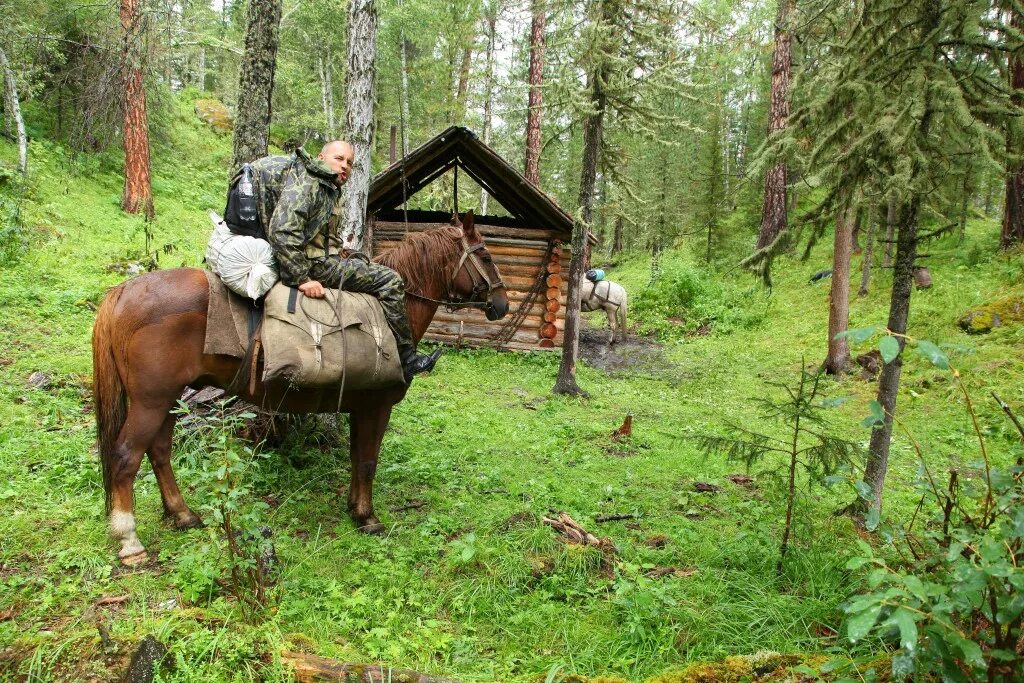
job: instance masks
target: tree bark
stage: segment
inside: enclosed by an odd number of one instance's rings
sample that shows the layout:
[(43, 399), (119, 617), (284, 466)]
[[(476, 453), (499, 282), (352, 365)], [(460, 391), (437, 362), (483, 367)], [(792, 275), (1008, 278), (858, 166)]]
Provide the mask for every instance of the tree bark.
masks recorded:
[[(598, 162), (603, 138), (603, 127), (607, 98), (604, 88), (610, 73), (609, 61), (605, 59), (588, 78), (591, 107), (585, 118), (583, 136), (583, 150), (578, 215), (574, 223), (565, 326), (563, 332), (563, 351), (558, 374), (553, 391), (557, 394), (587, 395), (576, 383), (576, 362), (578, 354), (581, 298), (580, 287), (585, 264), (587, 239), (592, 221), (592, 214)], [(607, 21), (610, 11), (609, 4), (606, 0), (602, 5), (602, 15)]]
[[(788, 25), (796, 0), (779, 0), (775, 29), (775, 42), (773, 52), (769, 111), (768, 136), (775, 135), (786, 127), (790, 109), (791, 36)], [(757, 244), (758, 249), (768, 246), (787, 226), (787, 169), (784, 161), (779, 161), (766, 172), (761, 224)]]
[(125, 184), (122, 199), (122, 209), (128, 213), (143, 212), (148, 220), (155, 216), (151, 189), (148, 126), (142, 65), (143, 55), (142, 43), (144, 26), (139, 0), (120, 0), (120, 18), (123, 34), (122, 56), (123, 110), (123, 146), (125, 158)]
[(459, 77), (456, 92), (456, 108), (457, 108), (455, 120), (460, 124), (464, 121), (467, 104), (468, 85), (472, 61), (473, 44), (472, 40), (464, 47), (459, 73)]
[(349, 139), (354, 148), (355, 157), (351, 174), (346, 187), (345, 227), (343, 233), (343, 242), (348, 249), (362, 247), (367, 197), (371, 175), (371, 156), (374, 131), (374, 94), (376, 70), (375, 58), (378, 19), (375, 0), (352, 0), (349, 10), (348, 69), (346, 80), (346, 127)]
[(236, 117), (234, 131), (233, 168), (266, 156), (268, 151), (271, 108), (282, 5), (282, 0), (250, 0), (248, 8), (245, 49), (240, 71)]
[(611, 250), (611, 254), (618, 254), (622, 252), (623, 248), (623, 226), (624, 220), (622, 216), (618, 215), (616, 217)]
[(333, 83), (330, 48), (327, 47), (323, 56), (317, 56), (317, 68), (321, 83), (321, 92), (325, 123), (325, 138), (329, 141), (334, 140), (336, 136), (335, 113), (333, 94)]
[(973, 191), (972, 182), (973, 164), (968, 160), (963, 180), (958, 223), (958, 243), (963, 243), (966, 235), (966, 227), (971, 195)]
[[(902, 336), (897, 336), (901, 352), (894, 360), (884, 365), (879, 380), (877, 400), (884, 410), (885, 415), (882, 425), (872, 430), (865, 473), (865, 482), (872, 488), (872, 506), (880, 511), (885, 478), (887, 470), (893, 420), (901, 374), (905, 341)], [(900, 209), (895, 265), (888, 323), (888, 329), (897, 335), (905, 334), (908, 322), (913, 280), (913, 268), (916, 257), (919, 198), (915, 197)]]
[(825, 372), (834, 375), (841, 375), (845, 370), (850, 360), (849, 343), (846, 337), (836, 339), (836, 335), (848, 330), (849, 314), (850, 268), (852, 245), (852, 232), (857, 208), (851, 204), (837, 214), (834, 242), (833, 271), (831, 281), (828, 333), (828, 350), (824, 365)]
[(858, 293), (858, 297), (863, 297), (868, 295), (870, 282), (875, 237), (876, 219), (875, 207), (873, 204), (869, 209), (867, 223), (864, 253), (862, 268), (862, 277)]
[(20, 104), (14, 76), (4, 51), (0, 47), (0, 69), (3, 73), (8, 115), (5, 122), (8, 126), (13, 118), (16, 131), (19, 154), (18, 170), (23, 176), (27, 174), (27, 136), (23, 117), (21, 113)]
[(532, 5), (531, 40), (529, 72), (529, 85), (526, 151), (525, 176), (528, 181), (539, 187), (539, 161), (541, 146), (541, 124), (543, 95), (542, 91), (544, 62), (546, 9), (544, 5), (545, 0), (533, 0)]
[[(490, 145), (492, 132), (492, 116), (494, 76), (497, 9), (497, 1), (489, 7), (486, 19), (487, 27), (487, 34), (484, 111), (483, 132), (483, 141), (485, 145)], [(486, 189), (481, 189), (481, 215), (487, 215), (489, 195)]]
[(882, 267), (887, 268), (892, 267), (892, 258), (895, 229), (897, 218), (897, 203), (894, 195), (890, 195), (887, 206), (886, 229), (884, 244), (884, 251)]
[[(1007, 170), (1004, 209), (1000, 242), (1001, 248), (1006, 249), (1016, 245), (1024, 244), (1024, 162), (1019, 158), (1024, 150), (1024, 135), (1021, 124), (1016, 117), (1010, 117), (1006, 135), (1007, 152), (1012, 161), (1008, 165)], [(1016, 108), (1020, 109), (1024, 103), (1024, 97), (1019, 93), (1024, 87), (1024, 57), (1018, 54), (1012, 54), (1009, 60), (1009, 79), (1013, 94), (1010, 100)], [(1024, 31), (1024, 16), (1011, 6), (1011, 27), (1019, 31)]]

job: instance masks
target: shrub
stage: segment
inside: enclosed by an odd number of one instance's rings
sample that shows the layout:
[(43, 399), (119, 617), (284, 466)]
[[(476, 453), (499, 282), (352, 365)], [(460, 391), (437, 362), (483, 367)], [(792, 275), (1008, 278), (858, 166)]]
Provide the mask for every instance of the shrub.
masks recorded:
[(760, 321), (764, 315), (755, 302), (753, 288), (744, 289), (730, 283), (723, 283), (716, 274), (687, 262), (674, 261), (665, 264), (651, 279), (646, 287), (638, 292), (630, 303), (630, 313), (638, 319), (643, 330), (668, 337), (709, 327), (727, 333), (735, 329), (750, 327)]

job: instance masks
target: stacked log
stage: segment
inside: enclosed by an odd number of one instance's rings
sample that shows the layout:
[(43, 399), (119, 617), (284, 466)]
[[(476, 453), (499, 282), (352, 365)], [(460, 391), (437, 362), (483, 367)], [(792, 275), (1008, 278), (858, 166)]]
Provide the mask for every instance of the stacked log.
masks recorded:
[[(477, 223), (477, 228), (483, 235), (490, 253), (505, 283), (510, 307), (509, 317), (513, 315), (538, 283), (538, 278), (543, 278), (545, 287), (528, 308), (522, 321), (503, 347), (522, 350), (561, 347), (567, 285), (562, 276), (562, 264), (569, 257), (555, 238), (559, 235), (552, 230), (493, 226)], [(461, 336), (464, 344), (472, 347), (497, 346), (499, 334), (508, 318), (498, 321), (488, 321), (482, 311), (474, 309), (450, 310), (440, 307), (424, 338), (455, 345)], [(404, 223), (378, 221), (374, 227), (374, 251), (378, 254), (403, 238), (405, 232), (418, 232), (443, 226), (441, 224), (409, 223), (407, 227)], [(555, 247), (548, 258), (549, 246), (553, 240)]]
[(539, 348), (553, 348), (561, 345), (559, 332), (564, 329), (564, 307), (563, 280), (561, 276), (561, 265), (562, 245), (556, 241), (545, 267), (547, 288), (546, 293), (544, 311), (542, 315), (542, 324), (539, 331), (540, 338), (538, 344)]

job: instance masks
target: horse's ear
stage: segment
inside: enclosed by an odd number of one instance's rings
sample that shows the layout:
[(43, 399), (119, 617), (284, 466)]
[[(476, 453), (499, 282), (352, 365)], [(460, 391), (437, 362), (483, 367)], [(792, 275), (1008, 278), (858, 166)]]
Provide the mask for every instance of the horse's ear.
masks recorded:
[(476, 233), (474, 211), (469, 209), (465, 215), (462, 222), (464, 231), (468, 236)]
[(450, 222), (451, 225), (458, 228), (462, 228), (463, 225), (457, 213), (453, 213)]

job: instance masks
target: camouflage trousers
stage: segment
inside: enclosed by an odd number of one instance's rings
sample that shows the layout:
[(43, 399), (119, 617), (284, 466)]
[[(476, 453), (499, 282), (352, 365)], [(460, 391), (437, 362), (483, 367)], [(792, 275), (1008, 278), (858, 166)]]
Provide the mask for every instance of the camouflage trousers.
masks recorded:
[(400, 275), (395, 271), (385, 266), (357, 258), (342, 258), (335, 255), (327, 258), (314, 260), (309, 273), (310, 278), (320, 282), (324, 287), (340, 289), (345, 291), (370, 294), (378, 299), (391, 329), (394, 334), (400, 355), (404, 358), (410, 351), (414, 353), (416, 348), (408, 321), (404, 298), (404, 284)]

